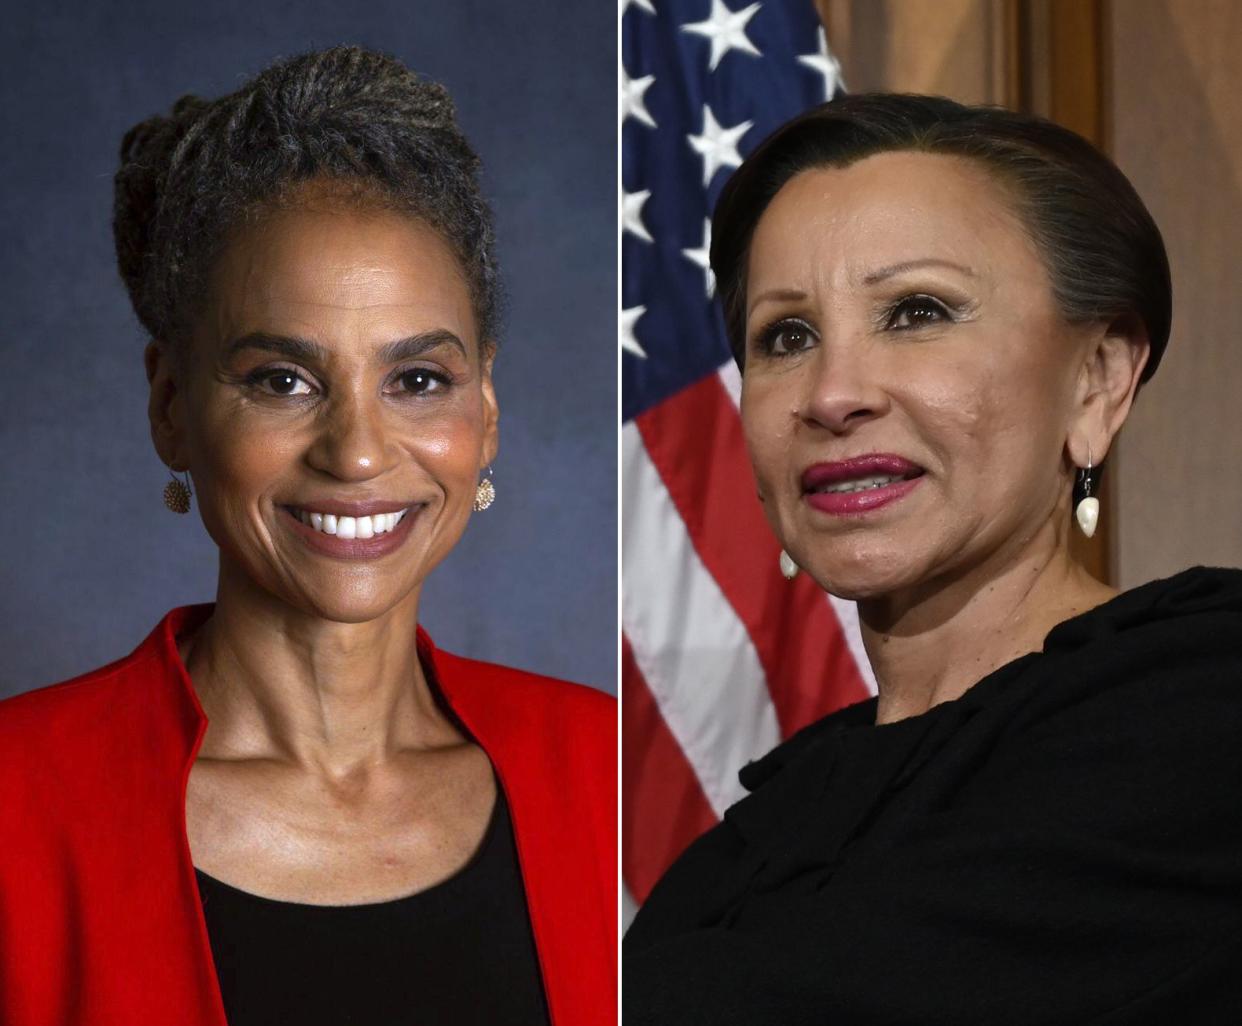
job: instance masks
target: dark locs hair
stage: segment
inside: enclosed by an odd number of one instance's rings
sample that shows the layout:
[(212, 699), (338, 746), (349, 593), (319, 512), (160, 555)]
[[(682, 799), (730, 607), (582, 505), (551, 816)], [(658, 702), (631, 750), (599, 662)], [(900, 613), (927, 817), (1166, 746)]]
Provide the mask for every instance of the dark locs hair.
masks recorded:
[(492, 214), (478, 186), (479, 160), (456, 125), (453, 103), (444, 87), (418, 77), (395, 58), (359, 47), (341, 46), (278, 61), (233, 93), (211, 101), (184, 95), (167, 115), (150, 117), (125, 133), (115, 185), (114, 232), (118, 264), (139, 321), (153, 338), (177, 343), (188, 333), (213, 265), (231, 231), (292, 196), (298, 185), (312, 179), (331, 179), (359, 199), (408, 213), (434, 228), (458, 257), (471, 294), (480, 339), (496, 339), (500, 286), (495, 261)]
[(711, 257), (732, 351), (740, 367), (745, 359), (746, 272), (751, 240), (760, 217), (777, 192), (800, 171), (823, 167), (845, 167), (868, 156), (884, 152), (911, 151), (953, 155), (973, 160), (1005, 188), (1043, 259), (1062, 316), (1071, 323), (1112, 320), (1124, 316), (1136, 316), (1145, 329), (1152, 349), (1141, 378), (1145, 383), (1156, 370), (1169, 339), (1172, 301), (1169, 265), (1160, 231), (1129, 181), (1109, 159), (1082, 137), (1049, 121), (995, 107), (964, 105), (942, 97), (878, 93), (853, 95), (812, 108), (776, 130), (745, 160), (723, 189), (713, 217)]

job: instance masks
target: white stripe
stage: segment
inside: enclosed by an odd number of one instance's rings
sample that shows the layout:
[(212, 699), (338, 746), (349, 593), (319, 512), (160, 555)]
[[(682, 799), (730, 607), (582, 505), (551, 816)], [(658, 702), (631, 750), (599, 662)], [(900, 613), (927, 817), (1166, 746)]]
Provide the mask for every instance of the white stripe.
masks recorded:
[(721, 382), (736, 407), (740, 408), (741, 384), (741, 376), (739, 368), (733, 360), (730, 360), (719, 368), (718, 375)]
[(623, 935), (627, 931), (638, 911), (638, 905), (632, 896), (628, 888), (622, 883), (620, 890), (620, 931)]
[[(844, 637), (862, 680), (871, 695), (877, 694), (877, 684), (862, 641), (856, 602), (827, 595), (835, 616), (841, 625)], [(740, 411), (741, 377), (740, 372), (735, 362), (731, 360), (720, 367), (718, 376), (726, 392)]]
[(633, 423), (622, 428), (622, 462), (625, 491), (622, 521), (622, 625), (640, 669), (665, 722), (697, 776), (710, 805), (718, 816), (745, 794), (736, 774), (747, 762), (766, 753), (780, 741), (779, 727), (762, 668), (747, 630), (695, 550), (688, 533)]

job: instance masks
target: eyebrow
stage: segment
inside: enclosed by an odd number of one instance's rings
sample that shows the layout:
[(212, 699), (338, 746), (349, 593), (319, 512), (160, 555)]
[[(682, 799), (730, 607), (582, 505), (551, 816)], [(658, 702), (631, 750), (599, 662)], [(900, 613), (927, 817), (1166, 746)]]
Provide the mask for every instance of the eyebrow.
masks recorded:
[(446, 345), (457, 348), (463, 357), (468, 357), (466, 346), (458, 336), (446, 329), (436, 329), (428, 332), (421, 333), (391, 342), (381, 347), (377, 356), (378, 361), (382, 364), (394, 363), (419, 356), (428, 351)]
[(749, 304), (748, 314), (764, 302), (776, 301), (781, 302), (794, 302), (806, 299), (806, 293), (800, 290), (785, 288), (767, 290), (754, 297)]
[(876, 284), (906, 272), (927, 267), (940, 267), (950, 269), (972, 278), (977, 277), (977, 273), (970, 268), (952, 261), (939, 258), (923, 258), (891, 265), (878, 269), (867, 274), (862, 280), (863, 284), (868, 286)]
[[(280, 335), (264, 332), (251, 332), (231, 342), (225, 352), (226, 360), (241, 351), (249, 349), (275, 353), (294, 361), (305, 363), (327, 363), (330, 358), (330, 350), (313, 340), (295, 336)], [(468, 354), (465, 345), (459, 337), (446, 329), (436, 329), (388, 342), (378, 350), (375, 359), (381, 365), (395, 363), (422, 355), (430, 350), (446, 345), (457, 348), (465, 358)]]
[[(883, 267), (868, 273), (862, 280), (863, 286), (873, 286), (903, 273), (927, 267), (939, 267), (953, 270), (967, 277), (978, 278), (977, 273), (969, 267), (941, 258), (920, 258)], [(749, 306), (750, 312), (766, 301), (795, 302), (805, 300), (808, 295), (800, 289), (779, 288), (766, 291), (754, 297)]]

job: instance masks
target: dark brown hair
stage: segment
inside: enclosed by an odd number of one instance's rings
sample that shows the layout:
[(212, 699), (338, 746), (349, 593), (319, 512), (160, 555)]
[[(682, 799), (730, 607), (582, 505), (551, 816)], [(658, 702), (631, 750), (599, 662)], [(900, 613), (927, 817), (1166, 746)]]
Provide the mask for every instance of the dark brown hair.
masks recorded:
[(152, 338), (180, 342), (195, 312), (212, 266), (231, 229), (296, 195), (298, 185), (311, 179), (330, 179), (342, 200), (387, 206), (410, 213), (435, 229), (455, 251), (470, 289), (480, 338), (494, 342), (499, 300), (491, 211), (481, 194), (477, 178), (479, 160), (457, 127), (453, 103), (444, 87), (422, 79), (393, 57), (355, 46), (340, 46), (276, 62), (233, 93), (211, 101), (184, 95), (166, 115), (150, 117), (125, 133), (115, 180), (114, 233), (118, 264), (138, 319)]
[(1015, 197), (1016, 209), (1044, 260), (1061, 313), (1070, 322), (1110, 321), (1127, 315), (1137, 317), (1146, 330), (1152, 351), (1140, 380), (1151, 378), (1167, 345), (1171, 319), (1171, 283), (1167, 255), (1159, 230), (1130, 182), (1108, 158), (1078, 134), (1046, 120), (990, 106), (967, 106), (942, 97), (879, 93), (853, 95), (812, 108), (776, 130), (756, 148), (726, 183), (713, 214), (711, 259), (733, 355), (741, 367), (745, 356), (746, 271), (751, 239), (761, 215), (780, 189), (799, 172), (820, 167), (842, 167), (881, 152), (914, 151), (953, 155), (977, 161)]

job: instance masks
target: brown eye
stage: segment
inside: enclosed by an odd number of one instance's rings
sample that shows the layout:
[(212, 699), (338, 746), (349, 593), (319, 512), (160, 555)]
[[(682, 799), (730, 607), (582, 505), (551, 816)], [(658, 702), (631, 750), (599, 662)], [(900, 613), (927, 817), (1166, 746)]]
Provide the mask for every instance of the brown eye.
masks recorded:
[(296, 372), (286, 368), (261, 370), (250, 376), (249, 381), (263, 394), (278, 396), (288, 396), (307, 395), (312, 392), (310, 385)]
[(273, 390), (278, 394), (284, 395), (293, 393), (299, 380), (297, 376), (288, 372), (279, 372), (272, 375), (268, 380)]
[(446, 375), (427, 368), (413, 368), (400, 374), (397, 379), (401, 385), (401, 391), (407, 394), (422, 395), (438, 392), (449, 386), (450, 382)]
[(892, 308), (887, 323), (887, 328), (897, 330), (907, 330), (948, 320), (949, 316), (943, 304), (929, 296), (919, 295), (904, 298)]
[(772, 325), (762, 332), (759, 341), (763, 350), (772, 355), (790, 355), (811, 348), (815, 342), (815, 335), (808, 325), (798, 320), (785, 320)]

